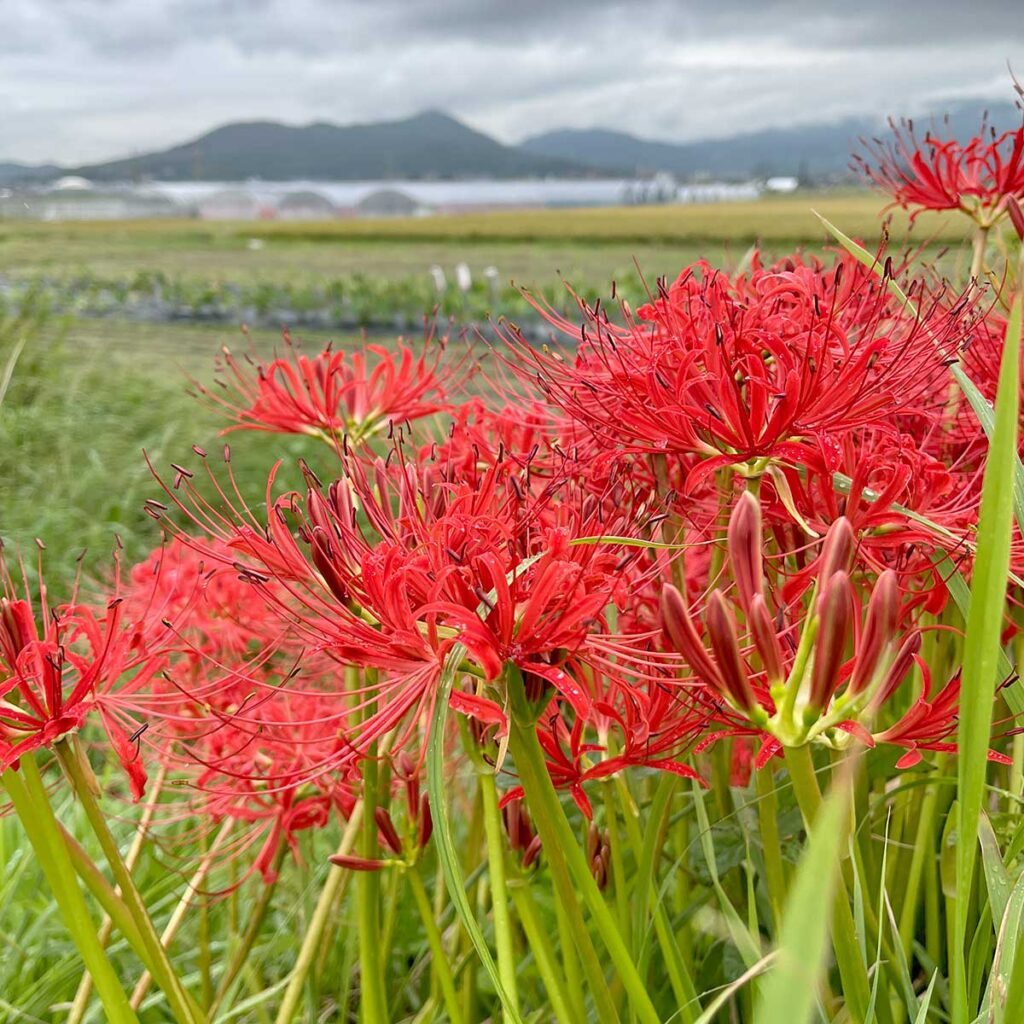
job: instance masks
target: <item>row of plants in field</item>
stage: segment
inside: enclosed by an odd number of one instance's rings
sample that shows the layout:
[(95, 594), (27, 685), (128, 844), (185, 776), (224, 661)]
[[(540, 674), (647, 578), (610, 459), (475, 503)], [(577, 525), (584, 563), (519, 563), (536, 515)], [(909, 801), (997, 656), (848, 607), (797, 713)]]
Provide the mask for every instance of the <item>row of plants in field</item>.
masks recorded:
[[(199, 437), (190, 452), (149, 460), (155, 481), (144, 506), (161, 537), (146, 558), (115, 561), (102, 584), (76, 578), (64, 596), (45, 581), (73, 576), (38, 552), (7, 553), (0, 604), (0, 767), (8, 804), (85, 969), (70, 996), (34, 987), (32, 1010), (70, 1021), (433, 1021), (759, 1022), (1015, 1022), (1024, 1003), (1024, 755), (1022, 657), (1024, 490), (1020, 429), (1024, 129), (958, 143), (902, 127), (863, 156), (864, 175), (905, 209), (958, 211), (973, 228), (969, 273), (951, 282), (905, 258), (866, 250), (829, 223), (835, 255), (752, 256), (738, 272), (698, 262), (655, 284), (645, 302), (579, 300), (570, 313), (531, 301), (564, 345), (536, 346), (510, 321), (498, 325), (487, 355), (430, 333), (421, 344), (304, 351), (288, 339), (274, 360), (227, 351), (196, 397), (221, 416), (231, 443)], [(238, 458), (254, 433), (310, 446), (290, 476), (272, 458), (258, 478)]]
[[(529, 298), (514, 283), (500, 280), (497, 269), (474, 275), (467, 270), (461, 282), (438, 267), (431, 274), (425, 267), (423, 275), (395, 277), (355, 274), (333, 279), (292, 282), (249, 280), (210, 281), (145, 269), (124, 277), (109, 277), (86, 272), (58, 276), (30, 275), (0, 280), (0, 290), (9, 306), (44, 302), (55, 312), (87, 317), (125, 318), (151, 322), (188, 321), (246, 324), (279, 329), (284, 326), (341, 330), (364, 327), (406, 330), (420, 326), (426, 314), (477, 324), (493, 316), (539, 320)], [(557, 284), (538, 291), (537, 295), (567, 311), (574, 305), (564, 286)], [(646, 290), (636, 270), (624, 276), (620, 286), (622, 293), (640, 301)]]

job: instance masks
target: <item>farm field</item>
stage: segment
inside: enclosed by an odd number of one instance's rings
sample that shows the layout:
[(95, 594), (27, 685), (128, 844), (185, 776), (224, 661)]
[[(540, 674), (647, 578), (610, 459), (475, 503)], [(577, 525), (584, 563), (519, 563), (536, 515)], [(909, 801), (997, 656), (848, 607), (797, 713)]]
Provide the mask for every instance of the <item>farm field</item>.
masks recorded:
[[(820, 244), (828, 239), (813, 211), (841, 226), (849, 234), (872, 242), (880, 237), (880, 213), (884, 200), (872, 192), (801, 192), (791, 196), (712, 204), (476, 212), (424, 217), (361, 218), (311, 222), (132, 221), (59, 223), (9, 222), (0, 224), (0, 270), (73, 266), (86, 262), (99, 268), (126, 268), (132, 259), (146, 253), (162, 269), (181, 269), (188, 255), (201, 255), (206, 262), (199, 269), (212, 269), (231, 252), (260, 269), (275, 267), (274, 251), (266, 249), (242, 258), (250, 238), (272, 239), (298, 247), (292, 251), (308, 259), (321, 242), (361, 242), (369, 246), (370, 265), (348, 269), (387, 270), (404, 262), (390, 243), (411, 242), (439, 248), (423, 250), (428, 257), (446, 253), (446, 244), (457, 242), (495, 246), (486, 254), (507, 252), (501, 244), (542, 243), (552, 246), (551, 255), (570, 253), (587, 270), (596, 265), (587, 254), (574, 251), (577, 244), (623, 245), (631, 253), (652, 248), (698, 243), (746, 245), (759, 241), (767, 245)], [(918, 218), (915, 234), (920, 240), (957, 241), (963, 237), (962, 227), (953, 216), (925, 214)], [(906, 213), (894, 210), (890, 234), (897, 242), (905, 239), (910, 227)]]

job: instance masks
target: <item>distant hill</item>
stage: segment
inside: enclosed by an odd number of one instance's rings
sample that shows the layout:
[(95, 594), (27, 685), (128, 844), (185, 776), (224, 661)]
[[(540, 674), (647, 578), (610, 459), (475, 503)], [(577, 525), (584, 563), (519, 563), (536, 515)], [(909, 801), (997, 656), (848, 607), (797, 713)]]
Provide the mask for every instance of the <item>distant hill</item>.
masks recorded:
[(0, 186), (50, 180), (62, 174), (60, 167), (51, 164), (41, 165), (29, 165), (16, 162), (8, 162), (0, 161)]
[[(571, 160), (609, 171), (624, 168), (634, 173), (667, 171), (685, 178), (701, 175), (737, 178), (753, 176), (798, 175), (820, 179), (846, 176), (851, 153), (861, 137), (871, 137), (884, 130), (884, 124), (872, 118), (851, 118), (833, 122), (792, 128), (768, 129), (724, 138), (683, 143), (668, 143), (603, 129), (566, 129), (542, 134), (523, 141), (521, 148), (541, 156)], [(949, 114), (949, 133), (966, 139), (976, 133), (987, 105), (991, 123), (1002, 129), (1019, 125), (1021, 116), (1012, 103), (984, 105), (973, 100), (952, 105)], [(928, 116), (917, 119), (922, 135), (932, 122)]]
[[(322, 122), (297, 127), (270, 121), (232, 123), (165, 150), (113, 161), (68, 168), (0, 162), (0, 186), (51, 180), (63, 174), (76, 174), (98, 182), (157, 180), (178, 181), (238, 181), (255, 178), (271, 181), (310, 179), (337, 180), (442, 179), (625, 176), (665, 171), (684, 179), (707, 177), (741, 180), (776, 175), (796, 175), (820, 183), (848, 178), (850, 155), (861, 137), (885, 132), (884, 123), (875, 118), (859, 117), (798, 127), (765, 129), (721, 138), (679, 143), (652, 140), (605, 128), (559, 130), (537, 135), (516, 146), (505, 145), (443, 113), (431, 111), (398, 121), (343, 126)], [(985, 105), (967, 99), (952, 106), (946, 132), (965, 139), (977, 132)], [(1012, 103), (989, 104), (990, 122), (1000, 129), (1020, 125), (1020, 114)], [(923, 135), (932, 118), (917, 118)]]
[(431, 178), (443, 179), (480, 177), (507, 178), (552, 175), (581, 175), (593, 172), (573, 160), (506, 146), (442, 113), (428, 112), (400, 121), (344, 126), (321, 122), (298, 127), (267, 121), (236, 123), (220, 127), (190, 142), (163, 151), (74, 168), (72, 172), (96, 181), (165, 180), (241, 180), (251, 178), (282, 181), (301, 179), (348, 180), (364, 179)]

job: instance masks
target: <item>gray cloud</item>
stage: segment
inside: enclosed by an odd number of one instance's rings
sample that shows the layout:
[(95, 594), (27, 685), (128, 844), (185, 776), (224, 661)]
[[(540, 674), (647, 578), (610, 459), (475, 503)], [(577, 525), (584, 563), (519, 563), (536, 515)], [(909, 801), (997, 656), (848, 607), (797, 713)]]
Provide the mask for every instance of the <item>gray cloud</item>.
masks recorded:
[(966, 18), (962, 0), (861, 0), (856, 4), (798, 0), (651, 0), (642, 4), (620, 0), (435, 0), (0, 0), (0, 108), (3, 112), (0, 158), (84, 162), (169, 145), (229, 120), (263, 117), (294, 121), (363, 121), (405, 116), (426, 107), (441, 107), (506, 140), (564, 125), (615, 127), (654, 137), (685, 139), (861, 114), (912, 113), (957, 96), (1012, 97), (1005, 63), (1010, 59), (1024, 74), (1024, 27), (1017, 0), (981, 0)]

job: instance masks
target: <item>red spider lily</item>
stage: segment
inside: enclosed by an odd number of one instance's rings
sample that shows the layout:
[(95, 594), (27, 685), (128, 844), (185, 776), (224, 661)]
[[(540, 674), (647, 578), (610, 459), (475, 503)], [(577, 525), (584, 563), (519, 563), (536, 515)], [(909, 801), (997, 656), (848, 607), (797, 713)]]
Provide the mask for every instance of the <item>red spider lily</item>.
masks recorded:
[[(644, 673), (626, 683), (622, 677), (622, 668), (609, 661), (601, 661), (598, 666), (606, 671), (589, 670), (592, 699), (587, 717), (577, 715), (567, 724), (558, 699), (551, 700), (538, 721), (538, 737), (546, 756), (548, 770), (554, 785), (567, 790), (586, 818), (592, 818), (592, 807), (584, 784), (608, 777), (634, 766), (655, 769), (703, 782), (694, 768), (681, 759), (701, 736), (708, 719), (677, 681), (664, 672)], [(617, 641), (598, 638), (594, 645), (626, 663), (637, 654)], [(517, 800), (523, 793), (518, 786), (506, 793), (505, 801)]]
[(600, 624), (604, 609), (615, 597), (624, 598), (624, 570), (635, 554), (607, 544), (571, 544), (572, 539), (617, 532), (628, 520), (629, 508), (620, 509), (615, 521), (604, 520), (600, 502), (590, 502), (590, 509), (529, 494), (504, 464), (470, 479), (450, 480), (433, 463), (420, 467), (398, 460), (366, 467), (355, 457), (344, 457), (342, 479), (326, 489), (309, 473), (307, 494), (268, 499), (272, 512), (266, 527), (259, 526), (242, 510), (211, 511), (192, 489), (193, 514), (236, 553), (238, 567), (301, 644), (370, 671), (335, 721), (347, 715), (352, 720), (341, 730), (353, 758), (361, 757), (373, 742), (398, 729), (392, 749), (422, 738), (421, 725), (433, 702), (445, 661), (458, 644), (465, 650), (465, 670), (477, 680), (472, 690), (456, 690), (452, 706), (491, 721), (501, 720), (501, 708), (489, 691), (499, 684), (506, 665), (513, 664), (546, 681), (583, 716), (590, 706), (585, 687), (577, 680), (576, 659), (586, 656), (587, 637)]
[(218, 557), (212, 559), (179, 540), (170, 540), (152, 551), (146, 559), (132, 567), (125, 595), (128, 614), (136, 621), (153, 623), (171, 620), (178, 624), (189, 640), (178, 653), (189, 654), (192, 658), (211, 657), (219, 660), (244, 655), (255, 645), (264, 645), (268, 641), (266, 603), (234, 569), (225, 568), (224, 562), (234, 559), (234, 551), (223, 546), (215, 552)]
[[(911, 708), (891, 726), (875, 734), (872, 741), (904, 747), (909, 751), (897, 761), (897, 768), (910, 768), (922, 760), (921, 751), (955, 752), (958, 746), (947, 738), (956, 736), (962, 677), (958, 671), (933, 698), (932, 672), (922, 658), (914, 657), (922, 678), (922, 689)], [(989, 760), (1003, 764), (1012, 764), (1012, 759), (990, 748), (988, 754)], [(891, 691), (880, 695), (880, 704), (893, 695)]]
[[(948, 732), (949, 709), (942, 707), (941, 714), (917, 713), (891, 728), (871, 733), (872, 724), (913, 667), (921, 636), (913, 628), (900, 637), (901, 602), (895, 572), (886, 569), (873, 585), (866, 604), (848, 577), (855, 541), (849, 522), (841, 517), (830, 529), (819, 553), (816, 587), (802, 625), (789, 621), (785, 606), (769, 611), (762, 560), (760, 513), (756, 500), (746, 492), (733, 510), (729, 530), (729, 553), (735, 589), (730, 599), (719, 589), (708, 597), (703, 639), (694, 616), (670, 584), (661, 592), (665, 632), (673, 648), (681, 653), (700, 684), (708, 690), (708, 705), (724, 707), (723, 728), (708, 738), (756, 732), (769, 739), (759, 763), (772, 754), (779, 744), (791, 746), (813, 741), (842, 746), (844, 734), (868, 741), (935, 749)], [(927, 690), (920, 700), (927, 705)]]
[(153, 717), (163, 764), (177, 771), (175, 793), (188, 795), (187, 806), (169, 802), (161, 813), (171, 818), (184, 817), (196, 823), (235, 821), (237, 837), (224, 853), (236, 861), (249, 861), (245, 875), (255, 871), (271, 882), (286, 849), (299, 857), (298, 834), (350, 815), (359, 781), (338, 766), (350, 749), (339, 735), (339, 704), (346, 698), (335, 666), (323, 666), (318, 675), (315, 661), (304, 668), (316, 679), (317, 691), (283, 687), (272, 657), (257, 664), (241, 663), (236, 674), (191, 674), (191, 663), (186, 665), (187, 679), (173, 660), (167, 675), (173, 684), (152, 687)]
[(134, 799), (142, 798), (147, 778), (137, 741), (144, 730), (134, 719), (132, 694), (145, 688), (163, 663), (163, 657), (145, 643), (134, 623), (126, 619), (122, 599), (114, 595), (101, 613), (78, 601), (51, 609), (43, 595), (38, 616), (30, 601), (16, 596), (11, 579), (3, 570), (5, 596), (0, 598), (0, 770), (16, 767), (21, 756), (48, 746), (82, 729), (89, 720), (97, 719), (128, 778)]
[(1024, 126), (997, 134), (983, 119), (979, 133), (964, 145), (952, 138), (941, 138), (929, 130), (920, 140), (911, 121), (890, 122), (891, 136), (888, 140), (863, 141), (865, 155), (854, 155), (853, 166), (874, 185), (892, 198), (893, 204), (910, 210), (913, 218), (924, 210), (963, 210), (981, 223), (990, 224), (1005, 212), (1008, 198), (1024, 195)]
[(957, 348), (965, 306), (934, 296), (922, 303), (926, 311), (916, 318), (908, 316), (889, 295), (887, 282), (844, 256), (830, 269), (799, 263), (762, 267), (732, 279), (702, 262), (684, 270), (674, 284), (618, 327), (601, 307), (580, 306), (585, 320), (581, 332), (542, 309), (556, 327), (581, 337), (575, 360), (532, 348), (519, 334), (507, 335), (521, 374), (535, 376), (548, 399), (612, 447), (697, 458), (685, 484), (689, 492), (720, 467), (732, 466), (758, 476), (774, 461), (833, 467), (841, 433), (868, 424), (883, 424), (936, 393), (936, 382), (945, 378), (945, 357)]
[(536, 401), (519, 402), (494, 410), (488, 409), (480, 399), (474, 399), (453, 410), (454, 423), (444, 444), (436, 447), (436, 457), (458, 470), (472, 473), (505, 460), (522, 468), (529, 467), (532, 473), (550, 478), (556, 449), (564, 449), (565, 445), (561, 439), (573, 425), (560, 420), (550, 409)]
[(948, 553), (956, 560), (969, 553), (980, 500), (981, 466), (963, 470), (953, 469), (915, 445), (909, 437), (886, 430), (871, 429), (849, 433), (840, 442), (841, 460), (836, 470), (850, 481), (840, 489), (833, 471), (808, 468), (803, 474), (785, 466), (764, 483), (761, 496), (778, 551), (791, 558), (796, 567), (781, 590), (786, 602), (796, 601), (813, 579), (818, 566), (808, 555), (808, 530), (822, 536), (841, 517), (848, 520), (858, 540), (858, 561), (863, 570), (879, 574), (890, 568), (898, 574), (907, 612), (918, 605), (937, 615), (950, 596), (935, 557)]
[(458, 376), (458, 367), (443, 367), (447, 342), (428, 336), (419, 355), (404, 344), (389, 348), (369, 344), (358, 352), (334, 351), (330, 346), (312, 357), (301, 354), (286, 332), (286, 355), (264, 364), (248, 357), (241, 362), (226, 347), (223, 351), (223, 379), (216, 390), (194, 382), (196, 389), (236, 422), (224, 431), (244, 429), (362, 439), (387, 429), (389, 424), (423, 418), (447, 408), (445, 391)]

